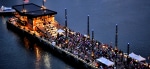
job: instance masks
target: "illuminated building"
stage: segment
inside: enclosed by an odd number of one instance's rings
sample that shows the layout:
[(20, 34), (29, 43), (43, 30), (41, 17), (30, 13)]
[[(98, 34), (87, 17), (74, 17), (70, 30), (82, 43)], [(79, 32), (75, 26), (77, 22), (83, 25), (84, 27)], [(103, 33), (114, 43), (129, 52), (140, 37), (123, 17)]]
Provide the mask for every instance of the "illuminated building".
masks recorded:
[[(27, 26), (29, 29), (35, 31), (36, 29), (37, 31), (36, 26), (42, 26), (46, 23), (54, 23), (54, 24), (58, 22), (56, 21), (54, 15), (58, 13), (57, 12), (47, 9), (42, 9), (42, 7), (32, 3), (27, 3), (29, 4), (24, 4), (24, 8), (23, 9), (23, 4), (19, 5), (16, 5), (12, 7), (12, 8), (16, 10), (15, 16), (18, 18), (18, 22), (22, 25)], [(21, 11), (24, 10), (26, 11)]]

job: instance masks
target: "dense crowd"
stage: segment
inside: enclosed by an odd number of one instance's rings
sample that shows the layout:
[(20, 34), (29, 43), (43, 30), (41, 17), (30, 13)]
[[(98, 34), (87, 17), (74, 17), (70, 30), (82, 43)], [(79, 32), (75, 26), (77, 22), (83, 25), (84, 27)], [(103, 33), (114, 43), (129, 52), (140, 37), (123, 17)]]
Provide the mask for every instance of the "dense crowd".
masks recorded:
[[(82, 59), (88, 63), (95, 64), (93, 65), (101, 69), (112, 69), (117, 68), (134, 69), (148, 69), (148, 66), (144, 64), (147, 62), (141, 62), (135, 61), (135, 60), (128, 57), (127, 56), (129, 55), (125, 55), (121, 50), (113, 48), (111, 45), (105, 44), (102, 43), (96, 40), (88, 38), (88, 37), (78, 32), (75, 32), (67, 28), (67, 36), (66, 35), (63, 31), (63, 33), (57, 33), (57, 35), (55, 36), (51, 36), (47, 37), (45, 36), (41, 36), (43, 37), (49, 41), (52, 42), (52, 41), (56, 42), (56, 46), (57, 46), (77, 56)], [(115, 63), (115, 65), (111, 66), (109, 66), (109, 67), (95, 60), (101, 57), (104, 57)], [(45, 31), (48, 32), (51, 34), (53, 34), (49, 32), (51, 31), (49, 30), (53, 28), (54, 27), (49, 28), (51, 27), (49, 25), (45, 25)], [(14, 18), (13, 18), (13, 20), (15, 19), (17, 22), (17, 18)], [(49, 34), (45, 33), (43, 34), (47, 35)], [(61, 28), (65, 30), (66, 28)], [(10, 20), (11, 22), (11, 19)]]

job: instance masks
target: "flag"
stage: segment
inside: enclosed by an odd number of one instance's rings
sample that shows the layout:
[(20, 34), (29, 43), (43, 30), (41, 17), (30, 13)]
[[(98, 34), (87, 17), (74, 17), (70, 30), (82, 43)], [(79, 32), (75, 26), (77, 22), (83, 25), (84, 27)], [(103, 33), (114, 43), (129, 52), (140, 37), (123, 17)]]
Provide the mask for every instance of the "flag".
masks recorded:
[(28, 0), (22, 0), (25, 2), (23, 3), (28, 3), (30, 1)]

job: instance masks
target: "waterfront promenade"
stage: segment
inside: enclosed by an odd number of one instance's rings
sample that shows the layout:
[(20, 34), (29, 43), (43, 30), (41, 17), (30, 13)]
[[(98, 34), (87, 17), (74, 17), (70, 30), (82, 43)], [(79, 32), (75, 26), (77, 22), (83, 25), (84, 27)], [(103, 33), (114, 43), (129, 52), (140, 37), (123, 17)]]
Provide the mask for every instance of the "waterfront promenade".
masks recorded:
[[(37, 28), (39, 30), (35, 31), (32, 31), (25, 26), (23, 26), (18, 23), (17, 22), (18, 19), (14, 17), (15, 18), (10, 18), (9, 22), (13, 24), (14, 26), (19, 27), (19, 28), (28, 32), (31, 34), (33, 34), (46, 42), (51, 44), (55, 46), (57, 48), (69, 54), (85, 63), (92, 66), (94, 68), (106, 69), (110, 68), (111, 69), (115, 68), (120, 69), (137, 69), (148, 69), (148, 64), (147, 66), (146, 62), (140, 62), (130, 58), (130, 61), (127, 62), (127, 56), (129, 56), (123, 53), (125, 52), (118, 50), (120, 49), (116, 50), (111, 46), (107, 44), (104, 44), (96, 40), (92, 40), (88, 38), (84, 35), (74, 31), (68, 28), (67, 27), (68, 32), (67, 34), (68, 36), (66, 38), (65, 31), (65, 27), (59, 25), (57, 22), (53, 23), (47, 23), (45, 20), (45, 24), (41, 26), (38, 25)], [(96, 59), (101, 58), (99, 57), (104, 57), (108, 59), (113, 62), (114, 62), (114, 65), (108, 66), (102, 63), (97, 61)], [(42, 20), (41, 22), (43, 22)], [(60, 30), (62, 31), (59, 31)]]

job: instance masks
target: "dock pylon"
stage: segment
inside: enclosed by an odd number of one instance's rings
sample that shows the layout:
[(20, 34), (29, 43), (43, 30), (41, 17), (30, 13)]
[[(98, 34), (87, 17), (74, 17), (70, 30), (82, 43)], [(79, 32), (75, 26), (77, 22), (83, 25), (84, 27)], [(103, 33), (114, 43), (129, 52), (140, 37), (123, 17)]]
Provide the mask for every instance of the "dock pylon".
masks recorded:
[(116, 29), (115, 40), (115, 49), (118, 49), (118, 25), (116, 23)]
[(87, 17), (87, 37), (90, 38), (89, 27), (89, 14)]

